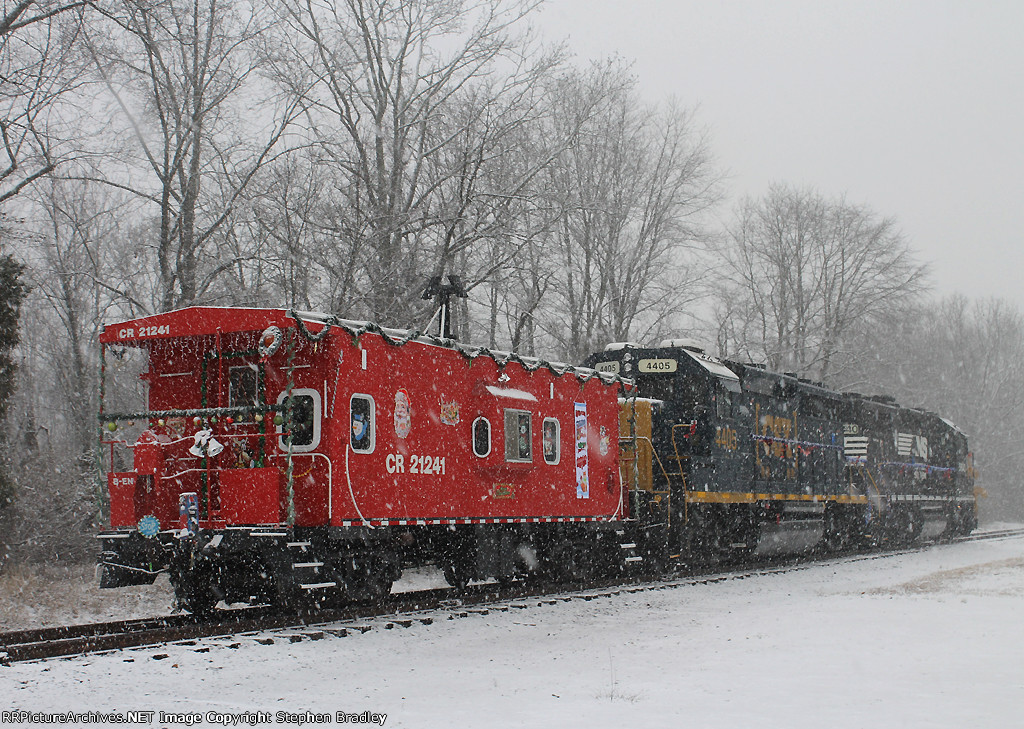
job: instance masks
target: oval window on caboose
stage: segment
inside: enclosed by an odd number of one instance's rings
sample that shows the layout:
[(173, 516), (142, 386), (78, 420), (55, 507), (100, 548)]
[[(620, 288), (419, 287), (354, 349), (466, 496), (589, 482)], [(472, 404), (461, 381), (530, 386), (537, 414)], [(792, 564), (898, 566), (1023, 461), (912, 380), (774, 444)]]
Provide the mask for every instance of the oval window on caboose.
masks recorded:
[(472, 433), (473, 439), (473, 451), (475, 455), (482, 458), (488, 456), (491, 450), (491, 428), (489, 420), (483, 417), (479, 417), (474, 421)]
[(292, 452), (307, 452), (318, 448), (321, 435), (321, 396), (315, 389), (298, 388), (292, 391), (290, 409), (287, 405), (287, 392), (282, 392), (278, 399), (278, 406), (284, 406), (283, 413), (285, 422), (278, 426), (279, 448), (286, 451), (289, 447), (289, 438)]
[(372, 397), (368, 395), (353, 395), (350, 401), (350, 428), (351, 446), (354, 452), (369, 453), (374, 450), (375, 442), (375, 405)]
[(543, 452), (545, 462), (552, 465), (558, 464), (560, 459), (560, 432), (559, 421), (554, 418), (545, 418), (543, 422)]

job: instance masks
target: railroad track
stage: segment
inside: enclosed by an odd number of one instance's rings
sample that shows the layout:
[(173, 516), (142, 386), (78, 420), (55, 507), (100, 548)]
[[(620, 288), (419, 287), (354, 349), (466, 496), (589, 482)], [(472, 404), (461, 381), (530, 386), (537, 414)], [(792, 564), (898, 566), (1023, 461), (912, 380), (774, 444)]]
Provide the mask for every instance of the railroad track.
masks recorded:
[[(577, 583), (516, 582), (506, 586), (494, 584), (472, 585), (460, 594), (451, 589), (437, 589), (395, 594), (379, 605), (354, 605), (346, 608), (285, 615), (266, 606), (220, 611), (213, 617), (202, 618), (187, 614), (132, 620), (56, 627), (0, 633), (0, 664), (97, 653), (164, 644), (197, 645), (199, 640), (248, 636), (261, 643), (275, 643), (274, 635), (262, 635), (268, 631), (281, 631), (276, 638), (288, 642), (320, 639), (330, 635), (338, 637), (373, 629), (355, 622), (385, 618), (384, 628), (409, 627), (415, 623), (430, 624), (441, 614), (447, 619), (531, 607), (538, 598), (537, 605), (611, 597), (625, 593), (635, 593), (741, 579), (764, 574), (779, 574), (823, 563), (805, 553), (746, 562), (741, 569), (721, 572), (713, 568), (693, 568), (656, 580), (646, 576)], [(836, 563), (883, 558), (922, 551), (934, 545), (1024, 537), (1024, 529), (1003, 529), (893, 550), (865, 550), (828, 557)], [(210, 650), (207, 645), (196, 650)], [(228, 642), (232, 648), (239, 642)]]
[[(1024, 528), (1010, 528), (1006, 529), (977, 533), (956, 538), (948, 541), (950, 543), (956, 543), (974, 541), (996, 540), (1002, 538), (1016, 537), (1024, 534)], [(938, 542), (942, 544), (947, 542)]]

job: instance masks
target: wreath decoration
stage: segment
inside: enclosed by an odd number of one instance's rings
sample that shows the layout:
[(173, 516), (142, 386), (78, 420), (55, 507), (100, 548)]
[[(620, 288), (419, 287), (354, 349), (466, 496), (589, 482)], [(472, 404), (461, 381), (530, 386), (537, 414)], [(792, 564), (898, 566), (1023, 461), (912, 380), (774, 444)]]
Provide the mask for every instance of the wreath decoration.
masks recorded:
[(265, 329), (261, 335), (259, 340), (258, 351), (261, 358), (264, 359), (271, 357), (279, 348), (283, 340), (283, 334), (280, 328), (272, 325)]

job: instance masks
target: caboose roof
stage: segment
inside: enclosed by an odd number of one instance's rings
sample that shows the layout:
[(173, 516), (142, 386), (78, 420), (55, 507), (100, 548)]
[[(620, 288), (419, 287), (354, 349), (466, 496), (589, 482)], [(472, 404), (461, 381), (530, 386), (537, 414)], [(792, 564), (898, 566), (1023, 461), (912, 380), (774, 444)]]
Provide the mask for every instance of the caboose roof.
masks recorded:
[(118, 344), (124, 346), (144, 346), (148, 341), (186, 337), (198, 337), (235, 332), (262, 331), (272, 325), (282, 329), (297, 327), (301, 319), (303, 329), (308, 329), (311, 323), (318, 333), (323, 325), (337, 326), (357, 336), (368, 331), (379, 334), (395, 345), (411, 341), (455, 350), (470, 358), (486, 356), (503, 365), (515, 360), (531, 371), (543, 367), (559, 375), (571, 373), (581, 379), (597, 378), (609, 384), (629, 382), (611, 373), (598, 372), (590, 368), (581, 367), (472, 346), (419, 333), (415, 331), (382, 328), (369, 322), (340, 319), (323, 313), (280, 309), (196, 306), (106, 325), (99, 338), (101, 344)]
[(100, 336), (100, 342), (105, 344), (116, 343), (126, 345), (138, 345), (146, 341), (191, 336), (202, 336), (245, 331), (261, 331), (272, 324), (282, 328), (295, 326), (295, 320), (283, 309), (270, 309), (196, 306), (106, 325)]

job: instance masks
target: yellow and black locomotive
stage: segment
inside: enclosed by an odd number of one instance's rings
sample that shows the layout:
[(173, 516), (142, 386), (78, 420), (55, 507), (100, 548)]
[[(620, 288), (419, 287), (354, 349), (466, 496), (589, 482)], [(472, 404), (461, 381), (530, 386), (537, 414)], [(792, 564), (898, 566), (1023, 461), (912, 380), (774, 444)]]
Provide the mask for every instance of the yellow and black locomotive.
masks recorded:
[(623, 403), (619, 438), (624, 447), (623, 480), (634, 484), (633, 502), (646, 558), (651, 561), (680, 560), (715, 562), (744, 555), (820, 548), (832, 550), (859, 544), (905, 544), (946, 534), (969, 533), (976, 525), (972, 459), (965, 434), (948, 421), (927, 411), (901, 407), (890, 398), (839, 392), (794, 375), (769, 372), (764, 367), (709, 357), (693, 340), (666, 340), (656, 347), (614, 343), (588, 359), (587, 366), (634, 381), (636, 391)]

